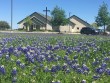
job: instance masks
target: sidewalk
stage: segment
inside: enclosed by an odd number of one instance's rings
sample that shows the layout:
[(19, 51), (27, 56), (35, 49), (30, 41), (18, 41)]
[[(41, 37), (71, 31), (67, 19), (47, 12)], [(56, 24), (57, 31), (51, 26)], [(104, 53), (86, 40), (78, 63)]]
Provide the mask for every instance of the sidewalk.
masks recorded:
[[(43, 32), (27, 32), (15, 31), (0, 31), (0, 33), (40, 33), (53, 34), (58, 34), (60, 32), (47, 32), (49, 31)], [(64, 34), (81, 34), (79, 33), (61, 33)]]

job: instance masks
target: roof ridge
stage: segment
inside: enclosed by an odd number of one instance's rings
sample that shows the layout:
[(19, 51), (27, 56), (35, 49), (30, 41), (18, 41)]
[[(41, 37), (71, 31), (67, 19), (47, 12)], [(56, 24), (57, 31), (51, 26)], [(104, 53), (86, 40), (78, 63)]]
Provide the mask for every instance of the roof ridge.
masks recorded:
[[(33, 13), (27, 16), (22, 20), (17, 23), (18, 24), (24, 20), (28, 17), (34, 14), (38, 14), (44, 18), (46, 19), (46, 15), (43, 14), (38, 12), (33, 12)], [(49, 16), (47, 16), (47, 20), (50, 21), (51, 19), (51, 17)]]

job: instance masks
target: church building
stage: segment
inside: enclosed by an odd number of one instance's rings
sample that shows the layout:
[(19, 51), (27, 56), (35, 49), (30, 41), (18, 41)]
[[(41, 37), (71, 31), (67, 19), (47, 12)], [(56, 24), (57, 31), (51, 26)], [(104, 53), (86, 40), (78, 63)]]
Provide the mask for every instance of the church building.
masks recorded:
[[(49, 30), (53, 30), (54, 28), (54, 26), (52, 26), (51, 21), (51, 17), (49, 16), (47, 16), (47, 21), (46, 19), (46, 15), (36, 12), (32, 13), (30, 16), (29, 14), (30, 19), (32, 22), (32, 24), (30, 28), (32, 29), (30, 30), (39, 30), (37, 29), (42, 30), (46, 30), (44, 29)], [(60, 26), (59, 28), (60, 32), (68, 32), (72, 33), (76, 32), (80, 32), (80, 30), (84, 27), (91, 27), (91, 25), (77, 16), (75, 15), (74, 15), (69, 18), (67, 19), (69, 19), (69, 23), (68, 24), (64, 26)], [(18, 28), (21, 29), (26, 29), (27, 26), (25, 24), (25, 19), (28, 17), (25, 18), (19, 22), (18, 23)]]

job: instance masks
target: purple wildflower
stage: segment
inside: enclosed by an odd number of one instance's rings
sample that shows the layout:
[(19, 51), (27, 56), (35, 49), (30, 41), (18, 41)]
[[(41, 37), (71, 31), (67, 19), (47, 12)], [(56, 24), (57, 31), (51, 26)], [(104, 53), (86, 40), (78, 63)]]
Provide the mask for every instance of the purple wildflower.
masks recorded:
[(20, 65), (21, 62), (19, 58), (16, 62), (17, 65)]
[(1, 66), (0, 67), (0, 71), (3, 75), (4, 73), (5, 75), (6, 71), (4, 67), (4, 65), (3, 65)]
[(5, 56), (6, 60), (9, 60), (11, 58), (9, 57), (11, 56), (7, 55)]
[(17, 71), (15, 66), (12, 70), (11, 74), (13, 75), (11, 76), (16, 76), (17, 75)]

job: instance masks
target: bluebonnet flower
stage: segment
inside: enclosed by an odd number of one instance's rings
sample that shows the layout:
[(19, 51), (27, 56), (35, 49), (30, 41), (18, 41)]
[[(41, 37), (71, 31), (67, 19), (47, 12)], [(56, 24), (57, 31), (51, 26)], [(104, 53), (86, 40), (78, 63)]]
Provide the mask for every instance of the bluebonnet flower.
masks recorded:
[(31, 63), (34, 63), (34, 58), (30, 58)]
[(99, 63), (99, 61), (95, 61), (91, 64), (94, 66), (98, 65)]
[(33, 74), (31, 75), (36, 75), (36, 70), (34, 68), (31, 73)]
[(52, 50), (52, 46), (51, 45), (47, 45), (46, 50)]
[(56, 66), (54, 64), (51, 69), (51, 72), (56, 72), (57, 70)]
[(82, 69), (85, 71), (89, 71), (89, 68), (84, 64), (82, 65)]
[(64, 60), (68, 61), (67, 60), (69, 59), (67, 55), (65, 55), (64, 58)]
[(70, 73), (70, 69), (66, 69), (66, 73)]
[(79, 46), (82, 46), (83, 44), (83, 42), (79, 42)]
[(107, 68), (105, 71), (106, 74), (109, 75), (110, 75), (110, 68)]
[(96, 73), (100, 74), (104, 73), (104, 69), (100, 67), (98, 68), (96, 68)]
[(15, 66), (12, 70), (11, 74), (13, 75), (11, 76), (16, 76), (17, 74), (17, 70)]
[(57, 59), (60, 60), (61, 60), (62, 57), (61, 56), (57, 56)]
[(22, 47), (20, 46), (18, 46), (17, 49), (18, 51), (22, 51)]
[(27, 47), (22, 47), (22, 51), (25, 55), (28, 51)]
[(72, 65), (72, 61), (70, 59), (69, 61), (68, 59), (67, 64), (71, 66)]
[(71, 65), (71, 68), (75, 70), (78, 68), (79, 68), (79, 64), (78, 64), (74, 63), (76, 64)]
[(7, 55), (5, 56), (6, 60), (9, 60), (11, 58), (9, 57), (11, 56)]
[(20, 63), (20, 66), (23, 70), (25, 68), (25, 64), (24, 63)]
[(107, 66), (107, 64), (106, 63), (102, 63), (101, 66), (102, 68), (106, 68)]
[(101, 77), (98, 75), (94, 75), (93, 78), (95, 80), (99, 79)]
[(16, 62), (16, 64), (20, 66), (21, 61), (20, 60), (19, 58)]
[(9, 53), (13, 53), (14, 49), (13, 45), (12, 47), (11, 45), (8, 50)]
[(43, 67), (45, 65), (41, 64), (40, 63), (40, 67)]
[(67, 52), (64, 54), (69, 55), (69, 53)]
[(67, 51), (70, 55), (73, 51), (72, 50), (68, 48)]
[(6, 71), (4, 67), (4, 65), (3, 65), (1, 66), (0, 67), (0, 71), (3, 75), (4, 73), (5, 75)]
[(59, 45), (54, 45), (53, 50), (56, 50), (60, 48)]
[(79, 73), (83, 73), (83, 70), (81, 68), (77, 68), (77, 72)]
[(72, 58), (77, 59), (78, 57), (78, 55), (76, 55)]
[(49, 72), (50, 71), (48, 67), (46, 66), (45, 65), (44, 72)]
[(65, 62), (62, 67), (63, 70), (66, 70), (67, 68), (67, 64)]
[(109, 61), (110, 59), (109, 57), (105, 57), (104, 60), (105, 61)]
[(86, 47), (85, 49), (84, 47), (84, 52), (86, 52), (90, 50)]
[(78, 62), (78, 59), (73, 59), (72, 62), (74, 64)]
[(12, 83), (16, 83), (17, 81), (17, 77), (13, 77), (12, 79)]
[(58, 70), (61, 70), (61, 67), (59, 63), (56, 65), (56, 69)]
[(78, 54), (79, 52), (80, 54), (81, 49), (79, 46), (76, 50)]

